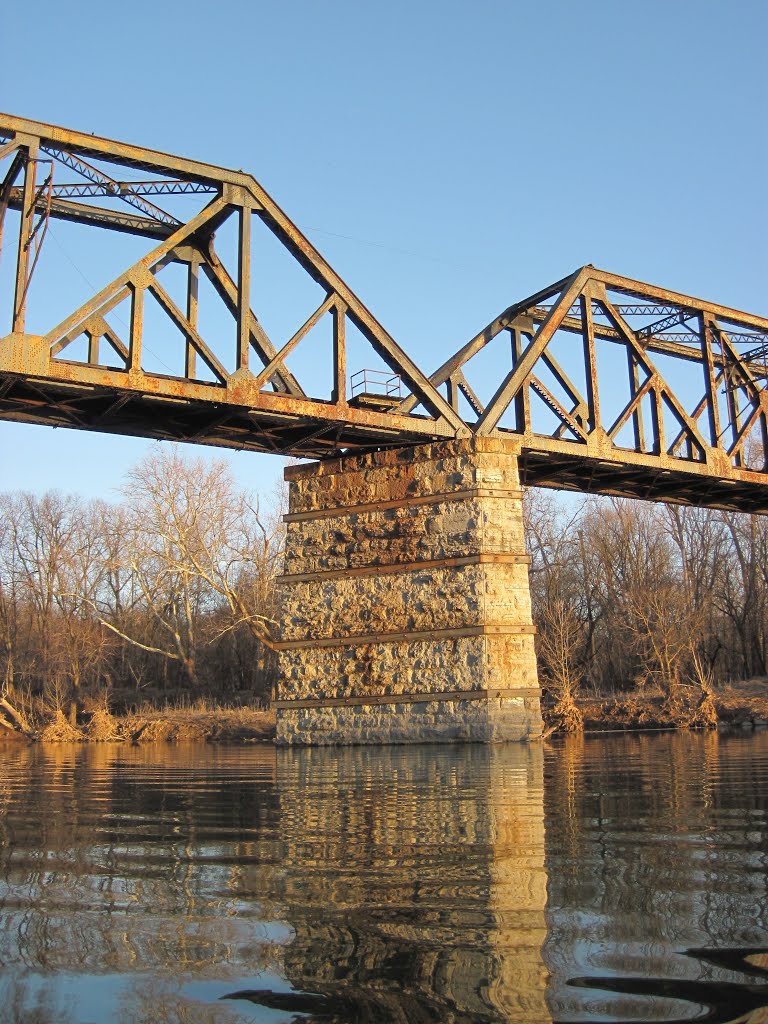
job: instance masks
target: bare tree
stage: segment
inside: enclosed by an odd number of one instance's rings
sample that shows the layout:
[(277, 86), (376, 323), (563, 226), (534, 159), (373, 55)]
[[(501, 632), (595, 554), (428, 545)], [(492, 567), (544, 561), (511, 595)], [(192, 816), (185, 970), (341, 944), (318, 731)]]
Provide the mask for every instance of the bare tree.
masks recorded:
[[(258, 501), (238, 489), (226, 464), (221, 459), (209, 463), (183, 457), (174, 449), (161, 449), (146, 458), (130, 471), (124, 490), (125, 503), (116, 523), (120, 533), (120, 543), (113, 542), (109, 582), (112, 605), (102, 604), (101, 620), (126, 642), (179, 664), (192, 686), (199, 683), (198, 660), (202, 649), (227, 631), (242, 625), (267, 646), (271, 646), (272, 586), (280, 551), (281, 524), (261, 513)], [(130, 625), (137, 609), (142, 610), (151, 628), (140, 637)]]
[(10, 502), (8, 495), (0, 494), (0, 656), (2, 660), (0, 667), (0, 674), (3, 697), (13, 694), (16, 650), (17, 622), (17, 602), (15, 588), (15, 579), (12, 569), (13, 559), (11, 542), (11, 525), (8, 513)]
[(765, 675), (768, 668), (768, 518), (757, 516), (750, 516), (733, 513), (722, 513), (729, 543), (728, 557), (722, 564), (717, 587), (718, 603), (733, 628), (739, 655), (737, 673), (744, 676)]
[(584, 542), (590, 553), (589, 568), (598, 585), (595, 596), (601, 606), (600, 627), (604, 659), (603, 676), (622, 689), (651, 680), (669, 696), (680, 682), (690, 655), (692, 638), (698, 639), (702, 629), (702, 611), (692, 603), (685, 586), (676, 552), (658, 506), (620, 499), (593, 502), (583, 521)]
[(0, 551), (0, 623), (5, 651), (5, 686), (7, 690), (23, 682), (31, 690), (45, 693), (54, 706), (61, 707), (85, 687), (97, 685), (107, 652), (104, 632), (82, 603), (98, 588), (102, 569), (99, 522), (91, 517), (90, 507), (76, 499), (51, 492), (41, 497), (26, 493), (4, 496)]
[(528, 545), (531, 556), (531, 578), (532, 608), (537, 627), (537, 654), (543, 687), (552, 695), (556, 703), (555, 712), (560, 715), (567, 731), (581, 728), (582, 718), (575, 701), (587, 670), (591, 651), (592, 620), (588, 589), (584, 585), (580, 533), (576, 526), (582, 513), (582, 506), (564, 511), (550, 494), (527, 491), (524, 505), (524, 513)]

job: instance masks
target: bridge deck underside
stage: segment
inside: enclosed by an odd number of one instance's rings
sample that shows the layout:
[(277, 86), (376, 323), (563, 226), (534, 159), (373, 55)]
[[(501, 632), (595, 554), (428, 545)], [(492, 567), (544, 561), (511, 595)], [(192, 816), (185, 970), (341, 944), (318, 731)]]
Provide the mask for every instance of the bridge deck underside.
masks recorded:
[[(415, 445), (438, 437), (431, 422), (413, 422), (411, 431), (385, 429), (380, 425), (364, 421), (372, 416), (378, 420), (387, 415), (358, 410), (359, 422), (338, 421), (332, 404), (313, 417), (259, 409), (135, 393), (107, 387), (76, 386), (4, 373), (0, 378), (0, 419), (35, 424), (201, 444), (257, 452), (315, 459), (334, 457), (341, 451), (363, 451)], [(726, 479), (712, 475), (705, 467), (661, 468), (654, 457), (612, 450), (604, 458), (575, 450), (573, 446), (544, 437), (520, 439), (520, 472), (522, 484), (591, 493), (609, 494), (763, 514), (768, 513), (768, 491), (759, 474), (740, 473), (743, 479)]]
[(387, 415), (352, 406), (346, 409), (343, 418), (333, 403), (312, 403), (314, 408), (307, 411), (308, 402), (293, 402), (283, 395), (271, 402), (280, 409), (237, 405), (224, 396), (217, 402), (119, 389), (112, 386), (82, 385), (0, 373), (0, 419), (157, 439), (187, 442), (312, 459), (338, 455), (341, 451), (355, 451), (422, 443), (446, 435), (430, 421), (415, 417), (404, 423), (387, 422)]
[(521, 482), (526, 486), (548, 487), (585, 493), (602, 494), (760, 514), (768, 514), (768, 496), (765, 483), (717, 478), (704, 473), (696, 475), (686, 471), (636, 465), (626, 462), (531, 449), (521, 448), (520, 465)]

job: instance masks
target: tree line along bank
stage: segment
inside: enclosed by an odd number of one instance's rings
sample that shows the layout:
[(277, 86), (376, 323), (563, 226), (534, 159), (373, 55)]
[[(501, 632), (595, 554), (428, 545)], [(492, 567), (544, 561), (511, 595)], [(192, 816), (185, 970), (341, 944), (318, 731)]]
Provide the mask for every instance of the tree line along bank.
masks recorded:
[[(118, 501), (85, 500), (68, 494), (13, 492), (0, 494), (0, 676), (3, 698), (32, 720), (89, 702), (122, 710), (146, 701), (160, 705), (205, 697), (225, 703), (269, 704), (277, 665), (268, 641), (279, 629), (275, 580), (281, 569), (283, 495), (253, 497), (236, 484), (224, 461), (185, 457), (176, 449), (163, 446), (128, 472)], [(765, 676), (768, 664), (768, 518), (718, 511), (594, 497), (582, 499), (534, 489), (525, 498), (526, 534), (531, 557), (530, 582), (540, 675), (548, 718), (563, 729), (580, 728), (585, 703), (655, 704), (674, 720), (711, 725), (717, 688), (731, 681)]]

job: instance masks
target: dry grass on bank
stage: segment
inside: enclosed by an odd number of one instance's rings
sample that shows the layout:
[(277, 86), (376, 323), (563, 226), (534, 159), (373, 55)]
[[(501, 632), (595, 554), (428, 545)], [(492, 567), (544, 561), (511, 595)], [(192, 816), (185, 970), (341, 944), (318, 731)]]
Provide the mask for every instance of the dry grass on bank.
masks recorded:
[(275, 729), (275, 713), (270, 709), (247, 707), (222, 707), (207, 699), (174, 707), (158, 707), (146, 704), (122, 714), (113, 714), (104, 700), (96, 702), (86, 702), (74, 723), (59, 709), (47, 714), (37, 729), (24, 736), (9, 724), (5, 729), (0, 721), (0, 738), (21, 738), (38, 739), (44, 742), (123, 742), (138, 744), (161, 742), (212, 742), (251, 743), (272, 741)]
[(48, 723), (42, 731), (40, 735), (40, 739), (45, 742), (77, 742), (83, 740), (85, 737), (81, 730), (71, 725), (69, 721), (59, 708), (55, 713), (53, 720)]
[(753, 726), (768, 725), (768, 677), (752, 679), (722, 687), (717, 693), (716, 702), (718, 720), (724, 723), (740, 726)]
[[(661, 691), (638, 694), (620, 694), (610, 697), (579, 698), (575, 703), (582, 720), (583, 732), (594, 732), (617, 730), (666, 729), (705, 729), (718, 727), (753, 728), (768, 725), (768, 678), (758, 678), (714, 688), (705, 693), (699, 687), (682, 687), (674, 700), (668, 699)], [(561, 734), (574, 731), (575, 718), (573, 714), (565, 715), (561, 702), (547, 706), (545, 701), (542, 710), (547, 734)]]
[(159, 710), (146, 706), (128, 714), (121, 719), (122, 736), (134, 743), (194, 741), (243, 743), (273, 740), (275, 727), (275, 712), (270, 710), (241, 707), (229, 708), (216, 706), (208, 701), (200, 701), (197, 705)]
[[(36, 719), (36, 728), (30, 725), (27, 714), (5, 703), (5, 714), (0, 715), (0, 739), (37, 739), (47, 742), (125, 742), (137, 744), (164, 742), (260, 743), (273, 741), (275, 733), (275, 710), (247, 706), (225, 707), (207, 698), (163, 708), (148, 703), (114, 715), (104, 699), (85, 704), (74, 725), (60, 708)], [(665, 729), (730, 727), (744, 729), (768, 726), (768, 678), (757, 678), (718, 687), (706, 693), (696, 687), (684, 687), (675, 701), (668, 701), (661, 692), (571, 699), (542, 704), (546, 736), (582, 731), (589, 733), (619, 730)]]

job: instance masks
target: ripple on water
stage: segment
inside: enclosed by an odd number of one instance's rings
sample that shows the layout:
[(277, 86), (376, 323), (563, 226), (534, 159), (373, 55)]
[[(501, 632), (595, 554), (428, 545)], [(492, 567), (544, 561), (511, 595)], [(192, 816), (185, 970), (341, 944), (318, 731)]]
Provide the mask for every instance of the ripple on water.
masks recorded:
[(229, 1022), (309, 1018), (343, 1021), (674, 1021), (706, 1012), (725, 1022), (729, 1006), (760, 1021), (764, 979), (753, 973), (768, 942), (766, 783), (768, 779), (768, 735), (731, 739), (711, 736), (616, 736), (529, 747), (434, 747), (287, 751), (259, 748), (77, 746), (0, 749), (0, 997), (20, 1021)]

